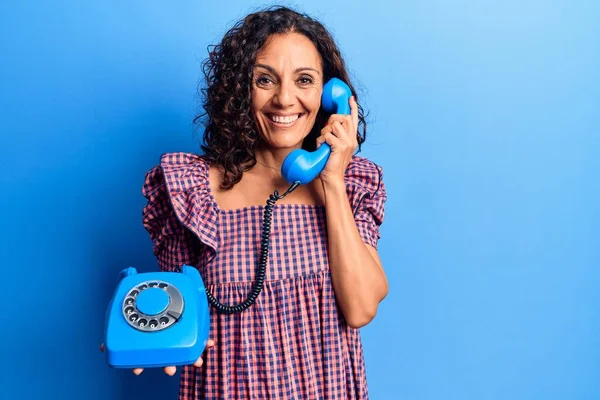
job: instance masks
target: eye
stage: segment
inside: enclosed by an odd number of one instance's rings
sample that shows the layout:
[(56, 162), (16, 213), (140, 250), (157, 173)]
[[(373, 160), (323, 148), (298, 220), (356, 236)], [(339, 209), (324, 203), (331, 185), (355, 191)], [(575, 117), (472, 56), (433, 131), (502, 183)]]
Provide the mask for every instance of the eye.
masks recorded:
[(255, 79), (255, 83), (260, 86), (264, 86), (273, 83), (273, 81), (270, 77), (263, 75), (260, 76), (256, 78)]
[(310, 76), (306, 75), (299, 78), (298, 81), (301, 85), (309, 85), (313, 83), (314, 81), (314, 79)]

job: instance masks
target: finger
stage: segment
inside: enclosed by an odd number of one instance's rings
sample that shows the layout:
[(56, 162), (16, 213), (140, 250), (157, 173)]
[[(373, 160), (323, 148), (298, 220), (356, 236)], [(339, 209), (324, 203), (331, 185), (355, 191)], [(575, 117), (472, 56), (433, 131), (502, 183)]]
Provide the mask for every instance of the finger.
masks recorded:
[(349, 128), (353, 122), (352, 117), (351, 115), (339, 114), (332, 114), (329, 118), (326, 125), (324, 126), (326, 127), (336, 122), (340, 122), (343, 125), (347, 125)]
[(172, 376), (176, 373), (176, 367), (174, 366), (164, 367), (164, 371), (167, 375)]
[(326, 133), (322, 135), (323, 142), (327, 143), (331, 148), (332, 149), (337, 148), (341, 140), (337, 137), (331, 132)]
[(331, 125), (333, 135), (342, 140), (347, 141), (349, 135), (348, 133), (348, 129), (339, 122), (337, 121)]
[(335, 120), (337, 121), (333, 121), (322, 129), (321, 131), (321, 135), (324, 135), (328, 133), (332, 133), (333, 135), (341, 138), (345, 136), (345, 129), (341, 121)]
[(325, 141), (324, 136), (327, 134), (332, 132), (332, 127), (331, 125), (327, 125), (321, 130), (320, 134), (321, 135), (317, 137), (317, 145), (321, 144)]
[(332, 125), (339, 124), (343, 127), (343, 131), (334, 131), (335, 134), (341, 133), (345, 137), (352, 137), (356, 136), (356, 128), (354, 125), (353, 117), (350, 115), (345, 115), (340, 118), (336, 119), (336, 121), (332, 123)]
[(316, 139), (317, 148), (322, 144), (326, 142), (328, 136), (335, 138), (335, 136), (332, 131), (332, 126), (326, 126), (328, 127), (322, 129), (320, 136)]
[(324, 142), (324, 138), (323, 140), (319, 139), (317, 139), (316, 146), (317, 149), (319, 149)]
[[(201, 367), (202, 366), (204, 362), (202, 356), (200, 356), (193, 365), (197, 367)], [(205, 346), (205, 349), (208, 349), (214, 346), (215, 344), (214, 340), (208, 339)]]
[(143, 372), (143, 368), (135, 368), (134, 370), (133, 368), (133, 372), (135, 375), (139, 375)]
[(103, 342), (100, 347), (100, 351), (103, 352), (104, 352), (105, 346)]
[(352, 121), (354, 129), (355, 132), (358, 128), (359, 117), (358, 114), (358, 104), (355, 98), (355, 96), (351, 96), (350, 102), (351, 116)]
[(343, 127), (338, 121), (332, 125), (333, 135), (340, 141), (336, 145), (336, 149), (344, 149), (349, 148), (354, 150), (357, 146), (356, 135), (351, 133), (354, 131), (349, 130), (345, 127)]
[(343, 127), (341, 126), (341, 122), (337, 121), (335, 121), (329, 126), (331, 127), (331, 131), (330, 133), (334, 136), (338, 137), (339, 138), (343, 138), (344, 134), (343, 131)]
[(316, 141), (316, 148), (318, 149), (322, 144), (323, 143), (325, 142), (325, 139), (322, 134), (321, 136), (318, 137)]

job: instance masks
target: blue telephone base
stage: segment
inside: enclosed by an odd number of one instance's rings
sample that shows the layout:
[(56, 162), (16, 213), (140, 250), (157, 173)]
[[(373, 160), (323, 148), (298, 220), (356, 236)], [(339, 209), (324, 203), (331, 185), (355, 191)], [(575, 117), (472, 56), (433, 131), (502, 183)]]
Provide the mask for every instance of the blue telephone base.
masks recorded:
[(120, 273), (118, 285), (108, 307), (105, 324), (105, 351), (107, 364), (114, 368), (147, 368), (188, 365), (193, 364), (200, 356), (205, 349), (210, 327), (210, 317), (208, 303), (203, 282), (197, 269), (189, 266), (183, 266), (181, 272), (154, 272), (138, 274), (134, 268), (127, 268)]

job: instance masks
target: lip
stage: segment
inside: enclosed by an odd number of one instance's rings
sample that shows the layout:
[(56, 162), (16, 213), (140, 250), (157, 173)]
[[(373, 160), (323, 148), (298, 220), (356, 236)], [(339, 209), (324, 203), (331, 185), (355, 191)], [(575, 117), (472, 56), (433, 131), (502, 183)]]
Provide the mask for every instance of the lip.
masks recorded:
[[(301, 119), (305, 117), (306, 113), (281, 114), (279, 113), (265, 113), (265, 115), (272, 126), (285, 129), (294, 127)], [(294, 122), (290, 124), (278, 123), (274, 121), (270, 118), (271, 115), (282, 116), (286, 116), (299, 115), (299, 116)]]

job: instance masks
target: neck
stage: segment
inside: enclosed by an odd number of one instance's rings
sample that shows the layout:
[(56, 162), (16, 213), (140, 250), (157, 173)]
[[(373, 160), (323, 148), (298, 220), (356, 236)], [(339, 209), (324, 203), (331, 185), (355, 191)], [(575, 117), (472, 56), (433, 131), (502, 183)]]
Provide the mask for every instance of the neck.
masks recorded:
[(290, 149), (257, 149), (255, 152), (255, 157), (258, 164), (268, 168), (280, 171), (282, 165), (286, 157), (290, 153)]
[(262, 174), (272, 180), (273, 184), (280, 186), (290, 186), (281, 175), (281, 167), (286, 157), (293, 149), (258, 148), (255, 152), (256, 164), (254, 168), (254, 172)]

